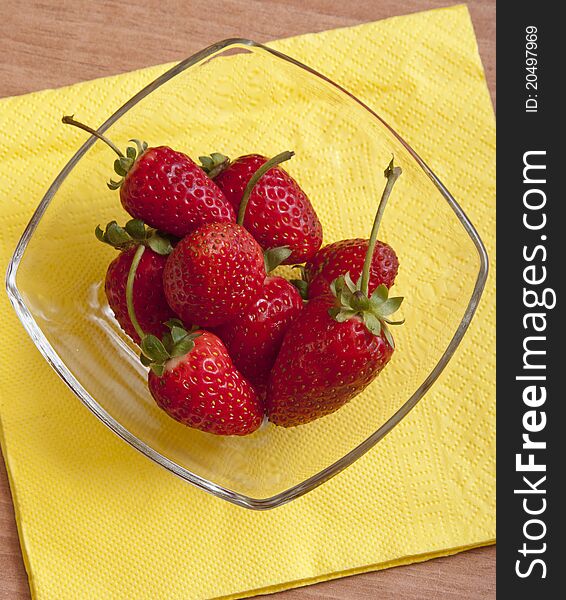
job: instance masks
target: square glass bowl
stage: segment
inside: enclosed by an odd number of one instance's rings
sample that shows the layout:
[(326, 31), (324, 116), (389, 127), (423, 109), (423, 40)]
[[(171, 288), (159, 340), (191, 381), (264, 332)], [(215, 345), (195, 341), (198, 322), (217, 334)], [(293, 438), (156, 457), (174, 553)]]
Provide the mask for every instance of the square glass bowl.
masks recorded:
[[(234, 158), (254, 151), (271, 157), (285, 149), (295, 150), (296, 156), (284, 166), (307, 192), (325, 228), (325, 244), (342, 238), (367, 237), (384, 184), (383, 170), (393, 155), (403, 171), (388, 205), (379, 237), (393, 245), (401, 261), (394, 295), (403, 295), (405, 324), (394, 329), (397, 349), (389, 365), (368, 389), (334, 414), (301, 427), (285, 429), (268, 424), (249, 437), (220, 437), (194, 430), (175, 422), (157, 407), (146, 388), (146, 369), (139, 363), (137, 350), (120, 330), (106, 302), (103, 289), (105, 270), (116, 251), (94, 240), (94, 227), (114, 219), (122, 223), (127, 219), (116, 194), (105, 187), (114, 157), (106, 146), (91, 136), (78, 150), (47, 191), (16, 248), (7, 272), (7, 291), (18, 316), (42, 354), (86, 406), (115, 433), (150, 458), (197, 487), (248, 509), (270, 509), (303, 495), (341, 471), (375, 445), (416, 405), (444, 369), (462, 338), (477, 307), (487, 276), (487, 255), (478, 234), (452, 196), (419, 157), (377, 114), (332, 81), (286, 55), (246, 39), (229, 39), (213, 45), (170, 69), (133, 97), (98, 128), (122, 147), (133, 137), (145, 139), (152, 145), (169, 145), (194, 157), (218, 150)], [(72, 252), (73, 261), (62, 260)]]

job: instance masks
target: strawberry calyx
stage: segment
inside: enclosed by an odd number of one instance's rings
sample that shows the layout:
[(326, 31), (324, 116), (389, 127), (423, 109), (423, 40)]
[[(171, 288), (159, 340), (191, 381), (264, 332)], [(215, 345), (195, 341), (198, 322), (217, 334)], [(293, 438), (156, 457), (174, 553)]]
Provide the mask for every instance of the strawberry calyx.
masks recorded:
[(170, 331), (164, 334), (161, 340), (158, 337), (151, 334), (143, 336), (140, 345), (141, 349), (140, 360), (143, 365), (150, 368), (156, 375), (162, 376), (165, 370), (167, 361), (184, 356), (190, 352), (195, 346), (194, 340), (202, 334), (201, 332), (196, 332), (196, 327), (187, 332), (182, 322), (178, 319), (172, 319), (164, 323), (169, 327)]
[(300, 274), (301, 279), (290, 279), (289, 281), (298, 291), (302, 299), (306, 301), (309, 299), (308, 294), (309, 283), (308, 283), (306, 274), (306, 270), (304, 265), (293, 265), (291, 269), (297, 269)]
[(308, 301), (309, 297), (308, 296), (308, 284), (305, 280), (301, 279), (292, 279), (288, 281), (298, 290), (299, 294), (304, 301)]
[(107, 224), (104, 231), (98, 224), (95, 230), (95, 234), (98, 240), (111, 246), (121, 251), (124, 251), (136, 246), (141, 245), (148, 247), (159, 255), (169, 255), (173, 248), (170, 237), (163, 233), (155, 229), (148, 227), (139, 219), (131, 219), (122, 228), (116, 221), (112, 221)]
[(137, 160), (144, 154), (148, 147), (147, 142), (136, 139), (128, 140), (136, 145), (134, 146), (127, 146), (125, 154), (108, 138), (96, 130), (85, 124), (74, 119), (74, 115), (62, 117), (62, 122), (76, 127), (85, 131), (98, 138), (111, 148), (118, 156), (114, 163), (114, 172), (121, 177), (118, 181), (111, 179), (107, 184), (110, 189), (115, 190), (121, 187), (127, 174)]
[(118, 181), (110, 179), (107, 185), (111, 190), (115, 190), (121, 187), (129, 171), (137, 160), (144, 154), (148, 147), (147, 142), (136, 139), (128, 140), (136, 145), (126, 147), (126, 155), (119, 156), (114, 162), (114, 171), (120, 178)]
[(225, 169), (227, 168), (231, 161), (229, 157), (218, 152), (214, 152), (207, 156), (199, 156), (200, 165), (207, 175), (212, 179), (221, 173)]
[(403, 300), (402, 296), (389, 298), (389, 289), (383, 284), (379, 285), (373, 293), (369, 296), (361, 290), (361, 278), (355, 285), (348, 272), (332, 281), (330, 288), (336, 300), (335, 306), (329, 309), (330, 316), (337, 322), (343, 322), (354, 317), (360, 317), (368, 330), (374, 335), (378, 336), (383, 335), (392, 347), (396, 347), (388, 325), (399, 325), (404, 323), (404, 319), (399, 321), (393, 321), (389, 317), (399, 309)]
[(278, 247), (265, 250), (263, 254), (266, 273), (268, 274), (280, 265), (292, 254), (292, 250), (287, 246)]
[(388, 288), (383, 284), (379, 285), (373, 293), (369, 296), (369, 288), (370, 270), (377, 239), (378, 232), (385, 208), (393, 187), (402, 172), (401, 167), (395, 167), (393, 157), (384, 172), (387, 181), (379, 203), (372, 228), (361, 275), (357, 283), (353, 282), (349, 273), (340, 276), (331, 283), (330, 289), (336, 300), (335, 306), (329, 309), (330, 316), (338, 322), (343, 322), (354, 317), (361, 317), (368, 331), (377, 336), (383, 334), (391, 347), (395, 347), (393, 338), (387, 325), (401, 325), (404, 321), (392, 321), (388, 317), (398, 310), (403, 300), (402, 296), (390, 298)]

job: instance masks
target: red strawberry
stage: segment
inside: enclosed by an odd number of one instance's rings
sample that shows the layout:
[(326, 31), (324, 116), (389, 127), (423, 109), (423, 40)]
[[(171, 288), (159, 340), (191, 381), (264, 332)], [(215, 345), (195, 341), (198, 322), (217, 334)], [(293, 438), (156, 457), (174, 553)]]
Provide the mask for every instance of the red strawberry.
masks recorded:
[(249, 382), (236, 369), (222, 341), (214, 334), (204, 331), (196, 331), (189, 334), (177, 325), (171, 327), (171, 335), (180, 334), (177, 343), (172, 345), (172, 351), (164, 354), (160, 348), (157, 353), (162, 358), (153, 364), (148, 376), (149, 389), (158, 406), (174, 419), (188, 426), (207, 432), (219, 435), (247, 435), (258, 429), (262, 423), (264, 414), (263, 406)]
[(184, 154), (163, 146), (145, 150), (135, 161), (125, 176), (120, 189), (120, 199), (125, 210), (134, 217), (141, 219), (150, 225), (171, 234), (181, 237), (195, 230), (203, 224), (214, 222), (235, 222), (235, 212), (218, 187), (197, 164)]
[(161, 340), (156, 336), (142, 330), (135, 308), (132, 282), (136, 280), (137, 273), (146, 250), (143, 244), (136, 249), (128, 277), (126, 292), (128, 315), (141, 339), (141, 363), (151, 368), (148, 377), (148, 387), (157, 404), (173, 418), (186, 425), (208, 432), (220, 435), (246, 435), (258, 429), (262, 422), (264, 413), (263, 406), (252, 386), (235, 368), (226, 349), (219, 338), (213, 334), (205, 331), (185, 330), (180, 320), (172, 319), (167, 322), (170, 331), (164, 334)]
[(394, 350), (394, 341), (386, 325), (394, 323), (388, 318), (401, 304), (402, 298), (389, 298), (386, 286), (382, 284), (369, 296), (368, 288), (373, 251), (376, 243), (379, 224), (390, 191), (401, 170), (393, 167), (393, 160), (386, 170), (387, 184), (374, 223), (360, 281), (356, 287), (347, 273), (335, 280), (330, 287), (332, 293), (319, 296), (310, 301), (300, 316), (289, 327), (269, 379), (266, 404), (269, 419), (277, 425), (289, 427), (306, 423), (334, 412), (367, 387), (387, 364)]
[(148, 246), (140, 259), (133, 282), (133, 305), (141, 328), (145, 332), (160, 336), (167, 331), (165, 322), (176, 316), (167, 303), (163, 288), (163, 272), (167, 258), (166, 255), (171, 249), (169, 241), (156, 235), (152, 230), (146, 230), (143, 223), (134, 220), (127, 223), (125, 230), (114, 222), (108, 223), (105, 233), (98, 227), (96, 233), (99, 239), (123, 251), (109, 264), (105, 280), (105, 291), (109, 305), (121, 327), (136, 343), (140, 343), (140, 337), (128, 314), (126, 294), (128, 276), (137, 248), (140, 244)]
[(256, 386), (265, 387), (269, 374), (279, 351), (285, 333), (290, 324), (302, 311), (303, 302), (296, 288), (283, 278), (268, 276), (265, 280), (259, 296), (234, 319), (225, 325), (218, 328), (216, 332), (225, 344), (237, 368)]
[(393, 348), (385, 338), (370, 332), (359, 316), (339, 323), (328, 314), (335, 304), (335, 298), (328, 294), (309, 301), (299, 318), (293, 322), (289, 328), (270, 376), (267, 399), (267, 409), (270, 420), (277, 425), (288, 427), (303, 424), (334, 412), (367, 387), (385, 366), (393, 355)]
[(128, 147), (125, 155), (109, 140), (94, 130), (76, 121), (71, 117), (64, 117), (62, 122), (77, 126), (91, 133), (109, 145), (119, 156), (114, 165), (115, 171), (122, 179), (108, 183), (111, 189), (120, 188), (120, 199), (125, 210), (132, 216), (155, 228), (178, 237), (182, 237), (204, 224), (212, 222), (235, 222), (235, 211), (219, 188), (197, 164), (184, 154), (165, 146), (148, 148), (146, 143), (133, 140), (138, 148)]
[(164, 273), (164, 284), (165, 294), (169, 304), (184, 322), (197, 324), (202, 327), (214, 327), (225, 323), (238, 316), (246, 306), (255, 300), (259, 293), (266, 276), (263, 255), (260, 247), (251, 235), (242, 226), (232, 223), (214, 223), (205, 225), (181, 240), (176, 246), (167, 261)]
[[(254, 154), (240, 157), (231, 164), (225, 156), (216, 153), (208, 157), (200, 157), (204, 168), (209, 171), (214, 180), (236, 211), (241, 211), (242, 202), (247, 186), (261, 167), (267, 167), (261, 174), (249, 194), (245, 218), (237, 221), (245, 226), (264, 249), (288, 246), (293, 252), (284, 264), (291, 264), (304, 262), (312, 258), (322, 243), (322, 229), (321, 224), (309, 199), (293, 178), (280, 167), (276, 167), (265, 157)], [(280, 162), (291, 157), (294, 153), (282, 153)]]
[[(328, 293), (331, 282), (341, 275), (348, 273), (355, 282), (361, 275), (365, 257), (368, 247), (368, 240), (360, 239), (350, 239), (335, 242), (320, 249), (312, 259), (306, 264), (304, 274), (308, 287), (308, 297), (313, 298), (322, 294)], [(369, 284), (370, 295), (379, 285), (383, 284), (389, 289), (394, 283), (399, 264), (398, 259), (394, 251), (388, 244), (377, 241), (372, 260)]]

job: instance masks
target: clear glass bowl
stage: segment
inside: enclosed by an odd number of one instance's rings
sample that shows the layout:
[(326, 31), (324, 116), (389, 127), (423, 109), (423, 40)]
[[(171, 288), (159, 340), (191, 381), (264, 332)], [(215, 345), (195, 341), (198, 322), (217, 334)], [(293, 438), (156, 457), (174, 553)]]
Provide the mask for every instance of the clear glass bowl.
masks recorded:
[(416, 405), (446, 366), (462, 338), (477, 307), (487, 276), (487, 255), (478, 234), (452, 196), (419, 157), (377, 114), (335, 83), (297, 61), (274, 50), (245, 39), (231, 39), (214, 44), (170, 69), (133, 97), (99, 128), (122, 147), (131, 137), (145, 138), (151, 145), (168, 144), (195, 157), (218, 150), (233, 157), (253, 151), (272, 156), (289, 148), (297, 153), (285, 166), (308, 193), (325, 227), (325, 243), (348, 237), (368, 237), (374, 212), (384, 184), (383, 170), (393, 155), (404, 171), (387, 209), (380, 235), (397, 250), (401, 265), (394, 295), (404, 295), (405, 326), (395, 328), (397, 350), (389, 366), (364, 393), (334, 414), (299, 428), (284, 429), (268, 424), (250, 437), (218, 437), (187, 428), (172, 420), (156, 406), (146, 388), (146, 372), (138, 360), (136, 349), (120, 331), (104, 298), (103, 283), (106, 266), (116, 252), (94, 240), (94, 225), (112, 220), (126, 221), (116, 193), (105, 188), (114, 156), (104, 145), (91, 136), (78, 150), (47, 191), (16, 248), (7, 273), (7, 290), (18, 316), (41, 353), (87, 407), (114, 432), (151, 459), (201, 489), (246, 508), (268, 510), (307, 493), (345, 468), (375, 445)]

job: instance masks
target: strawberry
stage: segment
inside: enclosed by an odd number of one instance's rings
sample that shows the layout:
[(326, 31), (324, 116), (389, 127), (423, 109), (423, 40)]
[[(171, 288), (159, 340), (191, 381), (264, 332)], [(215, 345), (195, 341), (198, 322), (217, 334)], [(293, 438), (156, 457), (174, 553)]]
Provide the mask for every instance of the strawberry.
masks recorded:
[[(243, 156), (231, 163), (226, 157), (217, 152), (208, 157), (200, 157), (203, 167), (213, 177), (215, 182), (238, 213), (238, 222), (248, 229), (264, 250), (287, 245), (293, 252), (284, 264), (291, 264), (304, 262), (312, 258), (322, 243), (322, 227), (311, 202), (295, 180), (281, 168), (276, 166), (265, 157), (255, 154)], [(295, 153), (287, 152), (277, 156), (282, 158), (277, 163), (289, 159)], [(245, 218), (240, 218), (245, 211)]]
[(178, 237), (186, 235), (204, 224), (214, 222), (235, 222), (235, 212), (218, 187), (197, 164), (184, 154), (165, 146), (143, 150), (134, 161), (131, 167), (123, 169), (126, 173), (120, 188), (120, 197), (122, 205), (129, 214), (144, 221), (150, 225)]
[(204, 225), (181, 240), (168, 257), (164, 272), (164, 288), (168, 303), (184, 322), (197, 324), (202, 327), (214, 327), (225, 323), (238, 316), (259, 294), (266, 276), (263, 255), (260, 247), (248, 231), (236, 223), (213, 223)]
[(119, 155), (114, 164), (114, 169), (121, 179), (108, 184), (111, 189), (120, 189), (120, 199), (123, 207), (132, 217), (142, 220), (150, 226), (181, 238), (204, 224), (214, 222), (235, 222), (235, 211), (219, 188), (201, 168), (187, 156), (166, 146), (148, 148), (146, 143), (134, 140), (136, 147), (128, 147), (125, 155), (108, 139), (96, 131), (70, 117), (63, 117), (63, 123), (74, 125), (94, 135), (109, 145)]
[(393, 355), (393, 347), (383, 336), (377, 335), (368, 330), (362, 319), (358, 317), (339, 322), (328, 315), (335, 304), (335, 297), (325, 294), (308, 302), (301, 315), (289, 328), (270, 376), (267, 397), (267, 409), (270, 420), (277, 425), (289, 427), (306, 423), (334, 412), (367, 387), (385, 366)]
[(182, 328), (181, 322), (170, 322), (171, 332), (168, 337), (169, 350), (164, 343), (149, 336), (144, 339), (142, 361), (151, 367), (148, 377), (148, 387), (158, 406), (174, 419), (190, 427), (218, 435), (247, 435), (258, 429), (263, 422), (264, 410), (262, 404), (253, 388), (235, 367), (222, 341), (212, 333), (200, 329), (189, 333)]
[(388, 298), (388, 289), (383, 283), (370, 295), (368, 291), (373, 252), (377, 241), (377, 233), (382, 214), (393, 185), (402, 171), (391, 162), (385, 172), (387, 183), (375, 219), (360, 279), (356, 286), (347, 272), (332, 282), (330, 292), (312, 299), (287, 331), (269, 379), (266, 402), (269, 419), (278, 426), (290, 427), (306, 423), (334, 412), (367, 387), (388, 363), (394, 351), (394, 342), (387, 324), (399, 324), (388, 318), (400, 305), (403, 298)]
[(141, 221), (130, 220), (123, 229), (114, 221), (108, 224), (104, 233), (99, 227), (95, 228), (98, 239), (122, 251), (110, 264), (105, 277), (105, 291), (109, 305), (121, 327), (136, 343), (140, 343), (140, 337), (128, 314), (126, 294), (128, 276), (137, 248), (140, 244), (147, 246), (146, 251), (141, 258), (132, 284), (133, 290), (133, 302), (140, 326), (145, 332), (160, 336), (167, 331), (165, 322), (176, 316), (167, 303), (163, 289), (163, 273), (168, 253), (171, 249), (170, 242), (152, 230), (147, 230)]
[(268, 276), (254, 302), (248, 305), (236, 318), (215, 331), (224, 342), (236, 366), (257, 388), (265, 388), (269, 374), (279, 351), (285, 333), (291, 322), (299, 315), (303, 307), (302, 299), (295, 287), (282, 277)]
[(126, 301), (129, 318), (141, 340), (140, 345), (141, 350), (140, 359), (143, 365), (149, 367), (148, 387), (157, 404), (174, 419), (188, 426), (219, 435), (247, 435), (260, 427), (264, 414), (263, 405), (252, 386), (235, 368), (225, 347), (219, 338), (212, 333), (194, 328), (188, 332), (179, 319), (170, 319), (166, 324), (169, 329), (161, 338), (146, 332), (141, 328), (135, 305), (133, 284), (147, 248), (141, 243), (135, 251), (129, 272), (126, 290)]
[[(368, 240), (360, 239), (350, 239), (335, 242), (320, 249), (312, 259), (305, 265), (304, 276), (308, 286), (308, 297), (312, 298), (328, 292), (330, 284), (338, 277), (348, 272), (352, 279), (356, 280), (360, 277), (368, 247)], [(394, 283), (399, 264), (395, 251), (387, 244), (377, 240), (372, 259), (368, 292), (371, 294), (379, 285), (383, 284), (389, 289)]]

